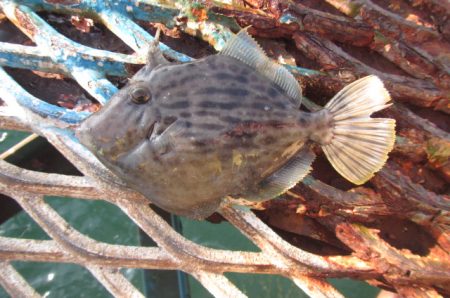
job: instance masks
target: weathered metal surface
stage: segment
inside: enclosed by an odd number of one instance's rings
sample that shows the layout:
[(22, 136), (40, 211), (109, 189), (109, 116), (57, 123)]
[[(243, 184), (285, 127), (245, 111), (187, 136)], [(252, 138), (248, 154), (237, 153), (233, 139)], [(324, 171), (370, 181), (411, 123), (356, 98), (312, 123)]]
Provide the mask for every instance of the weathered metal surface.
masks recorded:
[[(434, 297), (449, 295), (450, 268), (449, 199), (446, 194), (449, 174), (449, 127), (439, 119), (450, 110), (448, 42), (448, 24), (449, 8), (438, 1), (396, 1), (398, 6), (382, 7), (370, 0), (305, 1), (301, 4), (281, 1), (246, 1), (234, 6), (220, 2), (204, 2), (149, 0), (117, 0), (105, 1), (83, 0), (2, 0), (0, 6), (6, 17), (34, 42), (35, 46), (0, 42), (0, 66), (61, 74), (74, 80), (102, 105), (118, 89), (112, 82), (111, 76), (130, 77), (133, 66), (145, 64), (148, 45), (153, 39), (140, 22), (156, 22), (201, 38), (218, 50), (239, 26), (253, 25), (249, 30), (257, 36), (285, 39), (295, 50), (288, 51), (312, 68), (302, 68), (292, 64), (285, 65), (299, 79), (308, 96), (318, 102), (306, 101), (308, 109), (315, 109), (345, 84), (363, 74), (374, 73), (382, 77), (396, 100), (409, 105), (396, 104), (386, 112), (399, 123), (397, 144), (388, 165), (365, 186), (346, 192), (349, 186), (339, 182), (327, 166), (317, 162), (313, 174), (279, 200), (274, 200), (255, 207), (266, 209), (255, 214), (223, 206), (220, 213), (260, 248), (261, 252), (241, 252), (212, 249), (191, 242), (176, 232), (149, 207), (146, 199), (126, 187), (78, 143), (72, 132), (72, 126), (83, 120), (90, 113), (57, 106), (32, 95), (17, 83), (4, 68), (0, 67), (0, 98), (7, 104), (0, 107), (0, 127), (32, 131), (44, 137), (82, 173), (82, 177), (29, 171), (0, 160), (0, 191), (16, 200), (53, 240), (41, 241), (0, 237), (0, 284), (13, 296), (37, 296), (35, 292), (8, 262), (14, 260), (77, 263), (83, 265), (115, 296), (142, 296), (115, 268), (181, 269), (199, 280), (216, 297), (245, 296), (222, 273), (227, 272), (278, 274), (289, 278), (306, 293), (313, 297), (342, 297), (325, 279), (329, 277), (355, 277), (397, 292), (403, 296)], [(102, 199), (118, 206), (146, 233), (157, 243), (158, 247), (131, 247), (98, 242), (76, 231), (42, 199), (47, 195), (71, 196), (83, 199)], [(127, 45), (135, 54), (122, 54), (83, 45), (59, 33), (38, 12), (50, 12), (88, 17), (101, 23)], [(185, 62), (193, 59), (161, 43), (164, 54), (175, 61)], [(376, 56), (379, 65), (361, 55), (361, 48), (369, 56), (371, 49), (382, 56)], [(287, 55), (269, 47), (269, 55), (283, 62)], [(413, 112), (414, 107), (426, 107), (428, 121)], [(409, 237), (395, 231), (397, 227), (417, 232)], [(271, 226), (296, 235), (281, 237)], [(321, 242), (320, 248), (306, 242), (306, 238)], [(417, 7), (434, 16), (429, 19)], [(407, 19), (412, 13), (417, 19)]]
[(27, 297), (36, 298), (41, 296), (27, 283), (27, 281), (7, 262), (0, 262), (0, 268), (2, 269), (0, 273), (0, 284), (14, 297)]
[(31, 117), (35, 114), (44, 117), (49, 117), (68, 124), (79, 122), (89, 114), (85, 112), (77, 112), (67, 109), (55, 106), (33, 96), (26, 91), (0, 67), (0, 79), (3, 83), (0, 88), (0, 98), (5, 101), (10, 109), (14, 109), (13, 115), (20, 117), (23, 122), (31, 125), (32, 119), (26, 119), (26, 113), (21, 110), (25, 108), (31, 112), (27, 115)]

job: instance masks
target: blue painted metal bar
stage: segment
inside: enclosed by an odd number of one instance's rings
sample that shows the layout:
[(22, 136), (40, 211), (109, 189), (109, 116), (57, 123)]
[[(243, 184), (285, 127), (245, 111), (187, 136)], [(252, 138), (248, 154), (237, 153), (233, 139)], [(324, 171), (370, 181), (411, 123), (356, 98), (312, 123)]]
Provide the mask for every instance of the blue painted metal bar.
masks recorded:
[[(135, 56), (109, 52), (88, 47), (73, 41), (59, 33), (49, 25), (39, 16), (27, 6), (22, 5), (18, 5), (13, 1), (4, 0), (0, 4), (6, 16), (20, 29), (37, 44), (41, 51), (45, 51), (52, 58), (55, 63), (59, 63), (65, 65), (70, 65), (76, 62), (88, 68), (99, 69), (99, 66), (104, 67), (108, 65), (104, 65), (114, 61), (136, 64), (141, 63)], [(124, 73), (123, 69), (116, 69), (112, 68), (110, 72)], [(118, 66), (113, 63), (111, 66)]]
[(63, 67), (54, 63), (48, 55), (36, 47), (26, 46), (15, 44), (0, 42), (0, 66), (5, 66), (9, 67), (27, 69), (36, 70), (53, 73), (66, 73)]
[[(99, 13), (99, 18), (103, 21), (104, 25), (120, 38), (128, 45), (139, 54), (146, 57), (149, 45), (154, 39), (149, 33), (139, 26), (126, 16), (112, 10), (104, 10)], [(163, 53), (170, 58), (180, 62), (187, 62), (192, 61), (192, 58), (184, 54), (175, 51), (161, 42), (159, 46)], [(144, 59), (143, 63), (145, 63)]]
[(103, 73), (96, 71), (91, 69), (83, 68), (72, 67), (72, 77), (86, 90), (98, 100), (102, 105), (106, 103), (112, 95), (118, 91), (116, 87), (109, 81), (104, 77)]
[[(64, 122), (70, 124), (74, 124), (78, 123), (88, 116), (91, 113), (85, 112), (78, 112), (64, 108), (52, 105), (33, 96), (25, 90), (12, 78), (6, 73), (2, 67), (0, 67), (0, 90), (0, 96), (6, 103), (9, 107), (13, 107), (18, 104), (22, 108), (45, 118), (49, 117), (55, 120)], [(22, 113), (16, 116), (25, 117), (27, 116)], [(37, 126), (44, 125), (39, 123), (32, 123)]]
[[(0, 66), (5, 66), (25, 69), (36, 70), (53, 73), (59, 73), (71, 76), (71, 73), (68, 73), (66, 65), (61, 63), (55, 63), (50, 56), (48, 52), (42, 50), (38, 47), (30, 46), (26, 46), (4, 42), (0, 42)], [(81, 65), (85, 65), (95, 60), (97, 61), (96, 65), (105, 75), (118, 76), (130, 76), (125, 67), (126, 64), (138, 64), (138, 60), (135, 56), (112, 53), (106, 51), (102, 51), (111, 54), (93, 57), (91, 55), (84, 53), (79, 58), (79, 62)]]
[[(104, 78), (104, 75), (100, 74), (100, 66), (104, 67), (104, 62), (96, 60), (99, 55), (105, 57), (110, 57), (112, 53), (91, 48), (74, 42), (60, 34), (35, 13), (30, 8), (7, 1), (2, 6), (5, 13), (9, 19), (16, 23), (22, 31), (35, 41), (37, 46), (50, 53), (50, 56), (54, 62), (61, 65), (65, 65), (65, 71), (70, 74), (77, 81), (81, 78), (80, 84), (95, 98), (100, 102), (103, 103), (113, 94), (117, 91), (116, 87)], [(84, 59), (83, 54), (87, 54), (94, 59), (90, 60)], [(86, 80), (93, 81), (100, 78), (102, 80), (96, 80), (95, 84), (87, 84)], [(127, 55), (122, 55), (123, 57), (117, 56), (114, 58), (122, 58), (127, 59)], [(88, 75), (88, 77), (78, 75), (80, 72)], [(94, 75), (92, 71), (96, 71), (99, 73)]]
[[(49, 57), (42, 54), (38, 47), (30, 47), (5, 43), (0, 43), (0, 65), (5, 66), (29, 69), (55, 73), (61, 73), (72, 77), (86, 90), (91, 94), (103, 105), (118, 89), (106, 79), (103, 73), (91, 69), (83, 68), (79, 69), (74, 66), (70, 73), (63, 64), (55, 64)], [(123, 64), (116, 62), (113, 67), (116, 69), (122, 68), (122, 75), (125, 76), (127, 75)], [(107, 61), (108, 66), (114, 65), (111, 62)]]
[(88, 0), (66, 1), (61, 1), (61, 4), (56, 1), (34, 0), (21, 0), (20, 3), (28, 6), (36, 10), (53, 11), (67, 13), (73, 13), (81, 15), (87, 15), (94, 18), (103, 11), (115, 11), (131, 18), (150, 22), (163, 23), (169, 27), (173, 27), (176, 22), (176, 17), (180, 14), (180, 10), (173, 5), (169, 1), (159, 0), (118, 0), (102, 1)]
[[(56, 2), (58, 1), (35, 0), (22, 0), (18, 2), (35, 10), (56, 11), (66, 11), (70, 10), (70, 12), (84, 15), (89, 14), (96, 14), (96, 1), (85, 0), (77, 1), (64, 1)], [(106, 2), (104, 1), (98, 1), (101, 2)]]

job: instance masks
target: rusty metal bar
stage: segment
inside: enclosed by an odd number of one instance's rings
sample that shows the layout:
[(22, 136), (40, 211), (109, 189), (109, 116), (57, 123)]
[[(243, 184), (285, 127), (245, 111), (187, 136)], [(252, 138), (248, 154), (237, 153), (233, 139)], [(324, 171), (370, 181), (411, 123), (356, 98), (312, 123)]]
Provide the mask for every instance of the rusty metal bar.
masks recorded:
[(243, 298), (247, 297), (233, 284), (224, 276), (220, 274), (209, 273), (200, 271), (194, 271), (189, 273), (196, 278), (210, 293), (214, 295), (214, 297), (220, 298), (235, 297), (239, 298)]
[(0, 182), (8, 186), (9, 190), (28, 191), (45, 195), (63, 195), (87, 199), (99, 199), (104, 197), (104, 192), (98, 191), (95, 187), (87, 178), (78, 176), (71, 176), (56, 174), (50, 174), (26, 170), (8, 163), (3, 160), (0, 160)]
[(0, 261), (0, 283), (5, 290), (13, 297), (24, 297), (37, 298), (41, 297), (29, 284), (9, 263), (10, 262)]
[(345, 297), (332, 286), (327, 282), (321, 279), (317, 279), (306, 276), (300, 276), (300, 277), (292, 279), (294, 283), (308, 295), (315, 298), (343, 298)]
[(141, 298), (146, 297), (130, 283), (119, 271), (119, 269), (104, 268), (90, 265), (86, 267), (101, 284), (115, 297), (122, 297)]
[[(14, 261), (21, 260), (25, 261), (44, 262), (77, 263), (81, 265), (96, 265), (104, 267), (115, 268), (121, 267), (126, 268), (161, 269), (173, 270), (177, 269), (177, 265), (170, 256), (161, 249), (156, 247), (143, 247), (103, 244), (102, 247), (105, 250), (101, 252), (104, 257), (97, 259), (81, 260), (67, 251), (55, 240), (38, 240), (22, 239), (6, 237), (0, 237), (0, 258), (3, 260)], [(92, 245), (85, 250), (89, 253), (92, 249)], [(100, 254), (100, 251), (94, 250), (92, 254)], [(91, 244), (96, 241), (90, 239)]]

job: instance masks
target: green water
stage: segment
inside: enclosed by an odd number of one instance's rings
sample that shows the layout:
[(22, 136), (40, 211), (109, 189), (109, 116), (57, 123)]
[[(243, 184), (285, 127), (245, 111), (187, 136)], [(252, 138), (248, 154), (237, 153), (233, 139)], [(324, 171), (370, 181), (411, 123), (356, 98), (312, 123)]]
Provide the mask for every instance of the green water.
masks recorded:
[[(139, 245), (138, 229), (128, 217), (117, 207), (104, 201), (92, 201), (75, 199), (50, 197), (45, 200), (67, 221), (76, 229), (82, 233), (96, 240), (112, 244), (131, 245)], [(45, 297), (112, 297), (91, 274), (81, 266), (69, 264), (43, 263), (32, 262), (12, 262), (13, 265), (26, 280), (35, 288), (37, 292)], [(235, 250), (258, 251), (256, 247), (231, 225), (227, 223), (215, 224), (181, 218), (183, 235), (195, 242), (209, 247), (222, 249)], [(240, 289), (250, 297), (308, 297), (289, 280), (278, 276), (229, 273), (225, 275)], [(0, 236), (15, 237), (29, 239), (50, 239), (43, 230), (24, 212), (20, 212), (0, 226)], [(330, 280), (348, 298), (366, 297), (376, 297), (378, 289), (369, 286), (365, 283), (346, 279)], [(0, 131), (0, 148), (0, 152), (24, 138), (27, 134), (14, 132)], [(124, 276), (132, 282), (140, 291), (144, 292), (143, 271), (138, 269), (122, 269)], [(189, 283), (191, 291), (191, 297), (196, 298), (212, 297), (197, 281), (189, 277)], [(8, 297), (7, 293), (0, 287), (0, 298)], [(165, 297), (163, 293), (157, 297)]]
[(23, 139), (29, 135), (29, 133), (16, 131), (4, 130), (0, 130), (0, 153), (2, 153)]
[[(115, 206), (103, 201), (91, 201), (63, 198), (47, 198), (46, 201), (70, 224), (79, 231), (96, 240), (114, 244), (131, 245), (139, 245), (138, 230), (128, 217)], [(68, 264), (26, 262), (12, 262), (13, 265), (32, 286), (40, 294), (46, 297), (110, 297), (109, 293), (91, 275), (87, 270), (80, 266)], [(43, 230), (24, 212), (21, 212), (0, 226), (0, 235), (2, 236), (32, 239), (49, 239)], [(122, 273), (142, 292), (144, 288), (142, 270), (136, 269), (123, 269)], [(8, 297), (4, 291), (0, 288), (0, 297)]]
[[(182, 217), (183, 235), (195, 242), (212, 248), (233, 250), (254, 251), (260, 251), (257, 247), (244, 236), (233, 226), (226, 222), (219, 224), (212, 224), (208, 222), (190, 220)], [(272, 275), (264, 275), (227, 273), (226, 276), (241, 290), (250, 297), (266, 298), (281, 297), (285, 298), (296, 297), (300, 298), (308, 296), (301, 291), (293, 282), (286, 278)], [(364, 282), (348, 279), (330, 279), (329, 281), (342, 293), (349, 298), (367, 298), (376, 297), (379, 291), (377, 288), (371, 286)], [(192, 297), (213, 297), (206, 289), (193, 278), (189, 278)]]
[[(101, 201), (91, 201), (62, 198), (47, 198), (47, 202), (74, 227), (81, 232), (97, 240), (115, 244), (130, 245), (138, 245), (139, 241), (137, 228), (118, 208), (111, 204)], [(46, 263), (13, 262), (13, 265), (40, 294), (46, 297), (110, 297), (109, 293), (93, 278), (87, 270), (77, 265)], [(227, 223), (215, 224), (190, 220), (182, 218), (183, 234), (188, 238), (199, 244), (214, 248), (236, 250), (259, 251), (256, 247), (231, 225)], [(308, 297), (300, 290), (288, 279), (278, 276), (229, 273), (225, 275), (240, 289), (250, 297)], [(37, 239), (48, 239), (45, 233), (22, 211), (17, 215), (0, 226), (0, 235), (4, 236)], [(346, 297), (375, 297), (378, 291), (364, 283), (350, 280), (332, 280), (333, 284), (344, 293)], [(123, 274), (142, 292), (144, 288), (142, 270), (126, 269)], [(212, 297), (195, 279), (189, 278), (191, 297)], [(0, 289), (0, 297), (8, 297), (5, 292)]]

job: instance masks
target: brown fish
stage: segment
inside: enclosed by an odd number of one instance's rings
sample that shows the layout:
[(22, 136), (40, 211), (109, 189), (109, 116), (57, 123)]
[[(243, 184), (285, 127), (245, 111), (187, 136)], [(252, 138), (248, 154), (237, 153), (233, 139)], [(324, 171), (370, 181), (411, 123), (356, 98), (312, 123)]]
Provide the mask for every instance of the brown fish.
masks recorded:
[(148, 64), (98, 112), (92, 115), (82, 123), (78, 131), (79, 140), (100, 159), (102, 163), (120, 177), (132, 188), (140, 192), (157, 205), (170, 212), (195, 218), (203, 218), (215, 211), (224, 197), (229, 196), (251, 200), (267, 200), (276, 197), (295, 185), (309, 172), (315, 156), (310, 146), (315, 143), (320, 145), (331, 163), (340, 174), (353, 183), (362, 184), (383, 166), (393, 146), (395, 136), (394, 119), (370, 118), (371, 114), (388, 106), (391, 97), (376, 76), (365, 77), (345, 87), (320, 112), (310, 113), (300, 111), (301, 90), (296, 80), (285, 68), (270, 60), (246, 31), (242, 30), (230, 40), (219, 54), (183, 64), (171, 63), (165, 60), (155, 42), (150, 52)]

